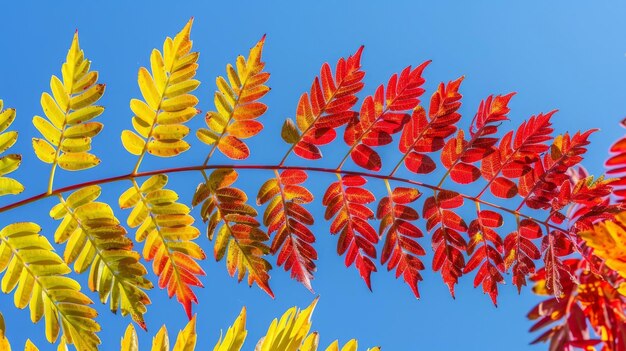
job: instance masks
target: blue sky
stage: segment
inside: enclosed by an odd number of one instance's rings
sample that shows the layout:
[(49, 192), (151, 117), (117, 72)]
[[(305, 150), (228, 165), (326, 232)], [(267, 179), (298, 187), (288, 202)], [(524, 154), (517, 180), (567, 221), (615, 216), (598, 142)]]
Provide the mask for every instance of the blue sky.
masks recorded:
[[(151, 48), (160, 47), (166, 35), (174, 35), (192, 15), (196, 18), (192, 34), (195, 49), (201, 53), (198, 77), (203, 83), (197, 91), (202, 111), (211, 109), (215, 76), (223, 74), (225, 65), (246, 52), (264, 33), (268, 35), (264, 55), (272, 89), (265, 100), (270, 109), (262, 119), (267, 129), (250, 143), (252, 151), (251, 163), (276, 163), (288, 147), (278, 138), (283, 119), (293, 116), (299, 95), (307, 89), (324, 61), (334, 62), (365, 44), (362, 64), (367, 73), (362, 98), (400, 69), (432, 58), (433, 62), (425, 72), (428, 97), (439, 82), (466, 76), (462, 86), (464, 126), (468, 125), (480, 100), (491, 94), (518, 93), (511, 102), (511, 121), (505, 128), (512, 128), (534, 113), (560, 109), (553, 121), (557, 132), (602, 128), (593, 138), (586, 164), (591, 173), (600, 174), (609, 144), (624, 133), (617, 123), (626, 115), (626, 24), (623, 20), (626, 4), (618, 1), (530, 1), (513, 3), (500, 1), (290, 2), (191, 2), (140, 1), (123, 3), (87, 1), (31, 2), (5, 3), (0, 27), (2, 51), (0, 70), (0, 98), (18, 111), (13, 128), (21, 132), (15, 151), (24, 154), (23, 166), (14, 175), (27, 186), (24, 196), (44, 192), (49, 168), (34, 157), (29, 139), (36, 133), (30, 119), (41, 112), (39, 102), (41, 91), (48, 91), (50, 74), (58, 74), (75, 29), (79, 29), (81, 45), (108, 89), (101, 102), (107, 109), (99, 119), (106, 127), (94, 142), (94, 150), (104, 161), (98, 168), (78, 173), (57, 172), (57, 186), (130, 172), (136, 159), (123, 150), (118, 134), (131, 126), (128, 100), (139, 96), (136, 80), (138, 67), (148, 64)], [(320, 258), (314, 288), (321, 298), (314, 317), (314, 329), (320, 332), (323, 346), (335, 339), (359, 338), (361, 348), (381, 344), (385, 350), (541, 350), (546, 346), (530, 347), (526, 312), (539, 300), (526, 288), (520, 297), (510, 282), (502, 288), (497, 309), (479, 289), (471, 288), (473, 276), (462, 278), (455, 301), (450, 297), (438, 274), (428, 271), (420, 287), (423, 299), (416, 301), (407, 287), (382, 270), (373, 277), (374, 293), (370, 293), (353, 268), (346, 269), (335, 252), (336, 238), (328, 235), (328, 224), (322, 218), (318, 199), (311, 207), (319, 218), (314, 228)], [(197, 290), (200, 305), (195, 307), (200, 334), (198, 350), (211, 348), (219, 336), (219, 330), (232, 322), (244, 304), (249, 310), (247, 349), (252, 349), (273, 318), (295, 304), (304, 307), (315, 297), (280, 269), (275, 269), (270, 282), (277, 296), (274, 301), (257, 288), (238, 284), (227, 275), (223, 264), (209, 259), (203, 263), (208, 275), (204, 280), (206, 288)], [(182, 308), (162, 291), (154, 290), (147, 318), (150, 332), (138, 334), (145, 348), (160, 325), (166, 321), (172, 338), (186, 322)], [(44, 324), (31, 325), (27, 311), (15, 311), (11, 296), (0, 296), (0, 309), (9, 320), (8, 334), (18, 350), (28, 336), (44, 350), (52, 348), (43, 339)], [(19, 220), (38, 221), (50, 239), (56, 224), (46, 216), (54, 202), (53, 198), (0, 215), (0, 226)], [(104, 350), (115, 350), (129, 319), (110, 314), (105, 306), (99, 306)], [(142, 170), (201, 163), (208, 149), (191, 135), (192, 150), (175, 160), (146, 158)], [(171, 177), (171, 185), (186, 200), (201, 179), (199, 174), (182, 174)], [(254, 195), (261, 179), (272, 177), (270, 172), (242, 175), (239, 186)], [(103, 198), (113, 204), (128, 184), (107, 185)], [(319, 198), (333, 177), (319, 176), (311, 187)], [(330, 166), (345, 152), (332, 146), (324, 149)], [(382, 161), (393, 164), (400, 155), (388, 148)], [(204, 123), (199, 115), (189, 126), (196, 129)], [(211, 246), (203, 235), (198, 241), (209, 251)], [(304, 164), (293, 155), (288, 164)], [(213, 163), (225, 162), (224, 158), (215, 157)], [(127, 213), (117, 212), (122, 221)], [(15, 200), (4, 197), (0, 203)]]

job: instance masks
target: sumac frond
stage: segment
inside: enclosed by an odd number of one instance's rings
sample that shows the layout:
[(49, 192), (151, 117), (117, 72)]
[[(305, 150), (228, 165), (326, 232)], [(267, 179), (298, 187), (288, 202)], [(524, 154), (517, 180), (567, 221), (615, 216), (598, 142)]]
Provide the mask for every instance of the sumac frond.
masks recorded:
[(89, 306), (93, 302), (80, 291), (80, 284), (66, 275), (72, 271), (54, 251), (47, 239), (39, 234), (41, 229), (37, 224), (28, 222), (21, 222), (6, 226), (0, 232), (0, 272), (4, 272), (1, 284), (1, 292), (8, 293), (14, 291), (14, 303), (16, 307), (22, 309), (28, 306), (30, 310), (31, 320), (35, 323), (44, 318), (46, 339), (51, 343), (57, 341), (61, 329), (68, 343), (73, 344), (80, 350), (96, 350), (100, 340), (96, 334), (101, 328), (94, 319), (98, 313)]
[(72, 171), (87, 169), (100, 164), (100, 159), (89, 152), (91, 148), (91, 139), (101, 131), (103, 126), (100, 122), (89, 122), (103, 113), (105, 107), (94, 105), (102, 96), (105, 90), (105, 84), (97, 84), (98, 72), (90, 70), (92, 62), (85, 58), (84, 53), (80, 48), (78, 40), (78, 33), (76, 32), (62, 68), (62, 80), (53, 75), (50, 81), (51, 95), (45, 92), (41, 95), (41, 105), (47, 120), (37, 115), (33, 119), (33, 123), (44, 139), (38, 138), (33, 138), (32, 142), (35, 153), (40, 160), (52, 165), (48, 188), (48, 192), (52, 191), (53, 180), (56, 167)]
[[(258, 214), (254, 208), (247, 203), (247, 196), (244, 191), (230, 186), (236, 181), (238, 174), (232, 169), (215, 170), (207, 179), (206, 183), (201, 183), (197, 188), (192, 201), (193, 206), (201, 204), (201, 218), (208, 223), (207, 236), (212, 241), (215, 235), (214, 258), (219, 261), (226, 257), (226, 264), (229, 274), (233, 276), (238, 272), (237, 278), (240, 282), (248, 273), (248, 282), (250, 286), (255, 283), (268, 294), (273, 297), (274, 295), (269, 285), (269, 271), (272, 265), (263, 257), (271, 250), (265, 243), (269, 238), (266, 232), (261, 229), (260, 224), (256, 218)], [(221, 224), (220, 229), (216, 228)]]
[(337, 253), (345, 256), (345, 265), (350, 266), (354, 264), (367, 285), (371, 290), (371, 273), (377, 270), (373, 261), (377, 256), (377, 251), (375, 245), (379, 240), (378, 234), (368, 221), (374, 218), (374, 212), (365, 205), (375, 201), (375, 197), (369, 190), (365, 189), (366, 179), (361, 176), (338, 176), (338, 181), (331, 184), (324, 195), (322, 204), (326, 207), (325, 220), (333, 219), (330, 228), (331, 234), (339, 234)]
[(257, 204), (262, 205), (268, 203), (263, 218), (263, 223), (268, 229), (268, 234), (275, 234), (270, 249), (272, 254), (278, 254), (277, 264), (284, 267), (285, 271), (290, 271), (292, 277), (301, 282), (312, 291), (311, 280), (316, 267), (314, 262), (317, 258), (317, 253), (312, 245), (315, 241), (315, 237), (308, 226), (314, 225), (314, 216), (301, 204), (307, 204), (313, 202), (313, 195), (307, 188), (302, 185), (308, 177), (305, 171), (299, 170), (286, 170), (279, 173), (275, 171), (276, 177), (265, 182), (261, 187), (257, 196)]
[(198, 277), (206, 274), (196, 261), (205, 259), (205, 253), (194, 241), (200, 234), (199, 230), (193, 226), (194, 218), (189, 215), (190, 211), (189, 207), (178, 202), (178, 194), (172, 190), (164, 188), (168, 180), (167, 175), (156, 175), (147, 179), (140, 186), (133, 178), (133, 186), (126, 190), (119, 198), (119, 204), (121, 208), (133, 208), (127, 219), (127, 224), (132, 228), (137, 228), (135, 238), (136, 242), (144, 242), (143, 257), (148, 261), (153, 261), (152, 267), (155, 274), (159, 277), (158, 286), (162, 289), (166, 288), (169, 297), (176, 295), (177, 300), (182, 304), (189, 318), (191, 318), (191, 312), (192, 302), (197, 303), (197, 299), (191, 288), (193, 286), (200, 287), (204, 286)]
[(102, 303), (109, 301), (111, 311), (116, 312), (120, 308), (124, 316), (128, 314), (145, 330), (146, 324), (143, 317), (150, 300), (145, 290), (152, 289), (152, 284), (145, 276), (147, 272), (143, 264), (139, 261), (140, 255), (133, 248), (133, 242), (128, 238), (126, 229), (121, 225), (108, 204), (94, 201), (101, 195), (101, 188), (96, 185), (82, 188), (65, 197), (59, 196), (60, 202), (50, 210), (51, 217), (61, 221), (54, 235), (55, 243), (66, 243), (63, 259), (68, 264), (74, 263), (74, 269), (78, 274), (90, 269), (88, 282), (90, 291), (97, 291)]
[(221, 76), (217, 78), (217, 90), (214, 95), (214, 103), (216, 111), (209, 111), (204, 118), (208, 129), (202, 127), (195, 133), (199, 140), (213, 147), (205, 161), (205, 165), (216, 149), (229, 158), (239, 160), (249, 158), (250, 150), (243, 140), (256, 135), (263, 129), (263, 124), (256, 120), (266, 112), (267, 106), (259, 100), (269, 92), (269, 87), (265, 85), (271, 75), (263, 70), (265, 63), (261, 61), (265, 36), (251, 49), (247, 59), (242, 56), (237, 57), (235, 67), (229, 63), (226, 68), (228, 80)]
[(282, 138), (292, 146), (281, 162), (282, 165), (291, 151), (303, 158), (311, 160), (319, 159), (323, 156), (318, 146), (332, 142), (336, 137), (336, 129), (346, 124), (355, 118), (356, 114), (352, 109), (358, 100), (357, 94), (364, 86), (362, 80), (365, 74), (361, 69), (360, 59), (364, 47), (360, 47), (355, 54), (350, 56), (346, 59), (342, 58), (337, 62), (334, 75), (328, 62), (323, 64), (319, 76), (314, 79), (310, 92), (302, 94), (298, 103), (295, 120), (287, 119), (283, 125), (281, 133)]
[(419, 257), (425, 255), (425, 251), (417, 241), (417, 239), (423, 237), (423, 232), (412, 223), (420, 218), (418, 212), (409, 206), (421, 196), (420, 192), (415, 188), (398, 187), (392, 190), (388, 187), (388, 196), (382, 198), (379, 203), (376, 215), (380, 222), (379, 236), (386, 238), (381, 254), (381, 263), (386, 264), (389, 271), (396, 269), (396, 277), (402, 277), (412, 290), (415, 296), (419, 299), (418, 282), (423, 280), (420, 271), (426, 268)]
[(194, 79), (198, 66), (197, 61), (199, 56), (198, 52), (192, 52), (192, 42), (189, 37), (193, 20), (190, 20), (181, 31), (172, 39), (168, 37), (163, 44), (163, 53), (156, 49), (152, 51), (150, 58), (151, 71), (141, 66), (138, 75), (138, 84), (144, 101), (135, 98), (130, 101), (130, 107), (133, 113), (132, 123), (136, 133), (129, 130), (124, 130), (121, 135), (122, 143), (128, 152), (139, 157), (134, 170), (136, 173), (146, 152), (159, 157), (173, 157), (189, 149), (190, 145), (183, 139), (190, 133), (189, 128), (184, 124), (200, 112), (195, 108), (199, 99), (191, 93), (199, 86), (200, 82)]
[[(399, 132), (408, 121), (410, 117), (408, 112), (417, 107), (420, 102), (419, 98), (424, 92), (422, 85), (425, 81), (421, 74), (430, 61), (428, 61), (414, 68), (406, 67), (399, 75), (395, 74), (389, 79), (386, 89), (382, 84), (378, 87), (374, 95), (369, 96), (364, 99), (359, 114), (349, 121), (344, 134), (344, 140), (350, 148), (348, 153), (357, 166), (370, 170), (379, 171), (382, 166), (382, 161), (379, 155), (372, 147), (386, 145), (392, 142), (392, 135)], [(342, 166), (346, 159), (345, 157), (338, 168)]]

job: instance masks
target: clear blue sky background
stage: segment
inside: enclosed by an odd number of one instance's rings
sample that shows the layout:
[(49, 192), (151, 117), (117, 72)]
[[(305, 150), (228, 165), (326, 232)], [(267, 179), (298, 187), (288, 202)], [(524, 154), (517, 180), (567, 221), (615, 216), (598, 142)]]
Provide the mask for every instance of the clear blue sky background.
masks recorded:
[[(464, 125), (468, 123), (481, 99), (492, 93), (519, 92), (512, 102), (510, 129), (534, 113), (560, 109), (554, 120), (557, 132), (602, 128), (593, 138), (586, 164), (593, 173), (600, 173), (609, 144), (624, 133), (617, 125), (626, 112), (626, 31), (624, 19), (626, 3), (614, 1), (537, 1), (515, 2), (490, 1), (304, 2), (188, 2), (141, 1), (118, 4), (92, 1), (20, 2), (5, 3), (0, 27), (2, 51), (0, 70), (0, 97), (19, 111), (14, 128), (21, 132), (15, 151), (24, 154), (25, 161), (16, 176), (28, 187), (23, 197), (44, 191), (49, 167), (36, 160), (29, 140), (36, 132), (30, 121), (33, 115), (42, 113), (39, 104), (41, 91), (48, 91), (50, 74), (58, 74), (75, 29), (79, 28), (81, 45), (108, 88), (102, 102), (108, 109), (100, 119), (107, 127), (94, 143), (94, 150), (104, 161), (98, 168), (76, 174), (59, 171), (56, 186), (128, 172), (136, 160), (124, 151), (119, 140), (120, 131), (131, 127), (128, 100), (139, 96), (136, 80), (138, 67), (148, 64), (151, 48), (160, 47), (166, 35), (174, 35), (192, 15), (196, 18), (192, 34), (195, 49), (201, 52), (198, 78), (203, 82), (198, 91), (202, 111), (211, 110), (215, 76), (223, 74), (225, 64), (247, 51), (265, 32), (268, 36), (265, 53), (272, 91), (264, 101), (271, 107), (263, 119), (267, 128), (250, 144), (254, 150), (250, 163), (275, 163), (287, 148), (278, 134), (284, 117), (293, 116), (299, 95), (309, 87), (321, 64), (352, 53), (364, 43), (363, 67), (367, 71), (365, 95), (407, 65), (434, 60), (425, 73), (428, 97), (439, 82), (467, 76), (462, 86)], [(527, 350), (530, 339), (525, 313), (539, 300), (526, 288), (519, 297), (510, 282), (501, 289), (499, 308), (494, 308), (480, 290), (470, 288), (474, 275), (463, 278), (454, 301), (437, 273), (425, 272), (421, 300), (415, 300), (407, 287), (390, 273), (380, 272), (373, 277), (374, 292), (370, 294), (354, 269), (344, 269), (343, 260), (335, 254), (336, 237), (330, 237), (317, 200), (312, 207), (320, 218), (314, 228), (320, 258), (314, 286), (321, 299), (314, 317), (314, 329), (320, 332), (323, 346), (335, 339), (359, 338), (361, 348), (380, 344), (387, 350)], [(277, 268), (270, 279), (277, 296), (274, 301), (255, 287), (251, 289), (228, 277), (223, 264), (209, 259), (202, 264), (206, 270), (205, 289), (196, 289), (200, 303), (198, 307), (199, 351), (211, 348), (219, 336), (219, 330), (232, 322), (243, 305), (248, 306), (250, 331), (246, 349), (251, 350), (272, 319), (293, 305), (305, 307), (316, 297)], [(172, 338), (186, 322), (181, 306), (167, 299), (164, 291), (152, 291), (153, 303), (147, 315), (149, 333), (138, 333), (145, 348), (161, 324), (167, 322)], [(28, 336), (44, 350), (52, 348), (44, 342), (44, 324), (31, 325), (27, 311), (15, 311), (11, 296), (0, 296), (0, 309), (9, 320), (8, 334), (18, 350)], [(46, 214), (55, 201), (51, 199), (1, 215), (0, 226), (18, 220), (39, 222), (50, 239), (56, 225)], [(129, 319), (110, 314), (105, 306), (99, 306), (104, 350), (115, 350)], [(147, 158), (141, 169), (200, 163), (208, 149), (191, 136), (192, 150), (175, 160)], [(187, 200), (200, 178), (197, 173), (172, 176), (171, 185)], [(272, 175), (258, 173), (241, 177), (240, 186), (255, 195), (260, 181)], [(128, 184), (107, 185), (103, 199), (115, 204), (118, 196)], [(315, 176), (318, 185), (310, 184), (319, 196), (332, 177)], [(382, 153), (388, 166), (397, 161), (399, 154), (391, 149)], [(344, 150), (324, 148), (329, 160), (340, 159)], [(197, 240), (210, 252), (212, 247), (203, 236)], [(195, 129), (203, 124), (201, 115), (190, 124)], [(118, 210), (121, 220), (128, 214)], [(0, 203), (15, 200), (4, 197)], [(302, 162), (292, 157), (291, 164)]]

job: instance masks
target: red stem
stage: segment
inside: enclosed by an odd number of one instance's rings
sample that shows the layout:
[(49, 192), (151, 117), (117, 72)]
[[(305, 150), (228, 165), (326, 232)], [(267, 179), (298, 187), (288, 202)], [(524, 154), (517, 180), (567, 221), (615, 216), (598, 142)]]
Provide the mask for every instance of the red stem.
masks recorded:
[[(79, 189), (87, 186), (103, 184), (160, 174), (176, 173), (229, 168), (243, 170), (298, 170), (322, 173), (360, 176), (368, 178), (401, 182), (437, 191), (444, 191), (449, 190), (439, 186), (435, 186), (417, 181), (404, 178), (374, 173), (360, 171), (338, 170), (329, 168), (300, 166), (270, 165), (260, 165), (223, 164), (219, 165), (204, 165), (170, 168), (133, 173), (129, 173), (117, 176), (93, 180), (64, 187), (55, 189), (51, 192), (46, 192), (0, 207), (0, 213), (35, 202), (42, 199), (59, 194)], [(460, 196), (470, 201), (477, 202), (496, 209), (531, 220), (543, 225), (557, 230), (566, 232), (566, 230), (561, 228), (511, 209), (486, 201), (476, 197), (464, 194), (460, 194)]]

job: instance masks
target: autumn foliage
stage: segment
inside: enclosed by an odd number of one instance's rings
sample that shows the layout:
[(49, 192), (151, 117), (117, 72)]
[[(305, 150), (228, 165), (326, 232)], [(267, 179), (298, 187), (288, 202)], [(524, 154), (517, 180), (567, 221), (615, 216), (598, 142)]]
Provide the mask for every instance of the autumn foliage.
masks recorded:
[[(375, 89), (364, 88), (363, 47), (333, 65), (326, 63), (294, 106), (294, 116), (285, 120), (279, 133), (287, 145), (285, 154), (276, 154), (276, 163), (259, 165), (242, 162), (254, 153), (245, 141), (263, 132), (270, 75), (263, 61), (264, 36), (244, 55), (227, 65), (225, 76), (217, 78), (211, 108), (204, 116), (205, 126), (193, 132), (186, 123), (199, 114), (200, 99), (193, 93), (200, 84), (198, 53), (193, 51), (190, 20), (181, 32), (150, 53), (149, 68), (140, 67), (137, 78), (140, 95), (130, 101), (129, 129), (121, 131), (121, 144), (137, 160), (134, 167), (115, 176), (54, 189), (55, 170), (80, 171), (101, 163), (90, 143), (103, 129), (105, 107), (94, 105), (106, 91), (74, 37), (59, 79), (52, 75), (50, 92), (41, 94), (43, 117), (34, 116), (33, 123), (42, 136), (32, 140), (37, 158), (51, 165), (47, 191), (0, 207), (2, 213), (47, 197), (59, 198), (49, 215), (59, 221), (56, 231), (33, 223), (7, 223), (0, 232), (0, 268), (3, 272), (2, 292), (15, 294), (15, 306), (30, 308), (33, 322), (45, 319), (47, 340), (75, 345), (80, 350), (97, 349), (99, 328), (91, 301), (68, 272), (89, 272), (89, 288), (102, 302), (146, 328), (143, 316), (151, 303), (149, 292), (155, 285), (180, 302), (191, 321), (173, 348), (187, 351), (185, 342), (195, 342), (195, 321), (192, 310), (205, 275), (202, 262), (210, 255), (224, 263), (229, 274), (274, 296), (270, 282), (272, 261), (312, 292), (318, 257), (315, 238), (322, 234), (310, 228), (324, 217), (346, 267), (353, 267), (372, 290), (372, 276), (381, 267), (402, 279), (417, 298), (426, 267), (436, 270), (454, 297), (455, 287), (466, 274), (496, 305), (500, 286), (509, 280), (519, 292), (531, 280), (535, 293), (549, 297), (528, 314), (535, 323), (531, 330), (543, 330), (537, 341), (551, 342), (550, 350), (586, 349), (600, 344), (603, 350), (626, 350), (624, 322), (625, 230), (623, 203), (610, 200), (611, 192), (623, 201), (625, 179), (593, 178), (580, 166), (593, 130), (556, 135), (551, 122), (557, 111), (539, 113), (524, 120), (511, 119), (509, 104), (515, 93), (491, 95), (479, 102), (463, 102), (461, 78), (439, 84), (434, 92), (425, 93), (429, 61), (404, 68)], [(291, 311), (256, 345), (258, 350), (317, 350), (317, 336), (305, 330), (287, 347), (281, 344), (279, 330), (301, 317), (300, 325), (309, 319), (314, 304), (305, 311)], [(144, 157), (174, 157), (192, 148), (190, 133), (204, 144), (194, 150), (204, 162), (186, 167), (141, 171)], [(25, 188), (16, 180), (5, 176), (19, 167), (22, 155), (8, 154), (0, 158), (0, 195), (21, 193)], [(200, 178), (192, 199), (183, 199), (167, 185), (170, 176), (191, 171)], [(240, 350), (245, 334), (240, 328), (245, 310), (214, 350)], [(117, 204), (121, 212), (98, 200), (104, 184), (117, 181), (128, 183)], [(626, 175), (626, 143), (623, 139), (613, 146), (609, 174)], [(258, 172), (257, 193), (247, 193), (237, 186), (240, 172)], [(322, 193), (314, 193), (310, 186), (318, 173), (334, 176)], [(15, 118), (15, 109), (0, 111), (0, 132), (5, 131)], [(17, 132), (0, 133), (0, 153), (15, 144)], [(325, 163), (324, 152), (330, 143), (343, 156), (337, 164)], [(123, 340), (123, 349), (135, 350), (137, 335), (131, 326)], [(216, 151), (235, 161), (223, 166), (211, 163)], [(153, 341), (168, 350), (167, 333), (162, 329)], [(66, 245), (62, 257), (53, 252), (49, 240)], [(308, 161), (304, 166), (289, 166), (290, 156)], [(378, 195), (371, 184), (382, 183), (387, 191)], [(151, 283), (145, 276), (150, 268), (159, 279)], [(461, 114), (473, 105), (478, 107), (468, 117)], [(314, 197), (321, 198), (322, 208), (314, 208)], [(356, 350), (356, 342), (347, 344), (342, 350)], [(424, 259), (428, 250), (433, 250), (432, 259)], [(327, 350), (339, 350), (337, 343)]]

